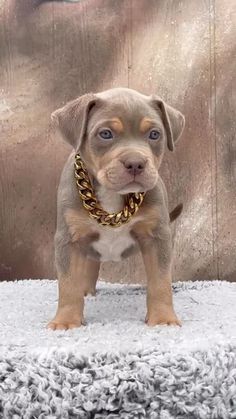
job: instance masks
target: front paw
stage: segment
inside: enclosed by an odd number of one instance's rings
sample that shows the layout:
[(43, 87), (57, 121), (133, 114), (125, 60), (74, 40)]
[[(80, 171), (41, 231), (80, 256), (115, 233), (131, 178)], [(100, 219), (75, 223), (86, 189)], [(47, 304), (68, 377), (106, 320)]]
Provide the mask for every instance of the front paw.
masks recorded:
[(152, 327), (158, 325), (167, 325), (182, 326), (181, 322), (178, 318), (173, 310), (174, 309), (166, 309), (166, 308), (161, 310), (161, 309), (154, 312), (147, 313), (145, 321), (147, 325)]
[(59, 310), (54, 319), (50, 321), (47, 325), (47, 329), (56, 330), (67, 330), (80, 327), (81, 326), (85, 324), (83, 316), (82, 317), (80, 313), (76, 313), (73, 308), (69, 309), (63, 309)]
[(61, 320), (59, 321), (55, 318), (47, 324), (47, 329), (56, 330), (67, 330), (80, 327), (81, 326), (84, 324), (82, 321), (72, 322), (69, 320)]

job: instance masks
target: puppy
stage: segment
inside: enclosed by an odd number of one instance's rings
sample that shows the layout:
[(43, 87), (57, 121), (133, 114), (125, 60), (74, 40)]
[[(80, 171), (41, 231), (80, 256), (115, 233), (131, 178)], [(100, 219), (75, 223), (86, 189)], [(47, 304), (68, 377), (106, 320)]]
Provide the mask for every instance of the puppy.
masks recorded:
[[(156, 95), (147, 96), (127, 88), (117, 88), (94, 94), (86, 94), (70, 102), (52, 114), (52, 119), (64, 137), (76, 151), (70, 155), (62, 173), (58, 191), (57, 227), (55, 238), (55, 257), (59, 287), (59, 299), (57, 312), (54, 318), (47, 326), (51, 329), (69, 329), (81, 326), (84, 322), (83, 312), (84, 306), (84, 296), (89, 293), (94, 294), (101, 261), (120, 261), (139, 249), (142, 254), (147, 277), (147, 308), (146, 323), (152, 327), (159, 324), (174, 325), (181, 325), (173, 307), (171, 282), (172, 246), (170, 227), (170, 218), (174, 219), (181, 210), (180, 206), (169, 215), (166, 189), (159, 174), (159, 170), (166, 146), (172, 151), (184, 128), (184, 117), (180, 112), (168, 105)], [(99, 224), (95, 218), (91, 218), (88, 211), (84, 206), (78, 190), (74, 173), (75, 153), (79, 153), (88, 173), (94, 194), (103, 210), (110, 214), (122, 211), (128, 194), (135, 193), (137, 197), (140, 192), (144, 193), (144, 199), (137, 211), (130, 218), (128, 222), (114, 228), (109, 225)]]

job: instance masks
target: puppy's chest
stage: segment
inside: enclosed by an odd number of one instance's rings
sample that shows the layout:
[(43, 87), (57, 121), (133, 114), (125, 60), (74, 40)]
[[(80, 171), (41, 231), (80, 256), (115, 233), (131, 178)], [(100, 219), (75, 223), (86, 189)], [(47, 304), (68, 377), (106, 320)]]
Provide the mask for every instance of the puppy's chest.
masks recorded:
[(120, 261), (125, 251), (132, 247), (136, 244), (135, 241), (130, 234), (130, 229), (126, 226), (122, 226), (116, 229), (109, 227), (101, 227), (99, 234), (99, 238), (97, 241), (93, 242), (92, 247), (98, 252), (100, 256), (100, 260), (103, 262), (108, 261)]
[[(91, 244), (94, 250), (99, 253), (101, 261), (120, 261), (122, 258), (124, 252), (135, 245), (135, 241), (132, 237), (130, 233), (131, 227), (133, 223), (131, 220), (131, 223), (126, 224), (117, 228), (108, 227), (104, 226), (99, 226), (97, 231), (99, 234), (99, 239)], [(120, 211), (124, 205), (123, 198), (117, 194), (113, 192), (105, 190), (101, 185), (97, 190), (97, 195), (99, 200), (101, 204), (105, 210), (111, 213)]]

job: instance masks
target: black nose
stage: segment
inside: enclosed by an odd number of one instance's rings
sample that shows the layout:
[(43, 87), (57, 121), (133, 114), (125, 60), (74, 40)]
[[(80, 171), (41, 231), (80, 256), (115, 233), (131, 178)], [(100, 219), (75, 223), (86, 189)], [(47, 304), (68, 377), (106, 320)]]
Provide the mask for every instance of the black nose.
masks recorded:
[(140, 158), (136, 160), (126, 159), (123, 163), (125, 167), (130, 174), (134, 175), (134, 176), (142, 173), (145, 167), (146, 163), (147, 162), (143, 159), (140, 159)]

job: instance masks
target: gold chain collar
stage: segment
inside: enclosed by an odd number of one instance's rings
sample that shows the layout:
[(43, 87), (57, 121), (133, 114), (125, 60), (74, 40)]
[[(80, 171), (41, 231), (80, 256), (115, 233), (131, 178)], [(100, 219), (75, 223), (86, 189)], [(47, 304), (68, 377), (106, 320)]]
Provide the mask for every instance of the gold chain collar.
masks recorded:
[(89, 177), (88, 173), (81, 158), (79, 154), (75, 154), (75, 161), (74, 165), (75, 169), (75, 176), (76, 182), (81, 200), (85, 209), (88, 210), (90, 216), (94, 219), (100, 224), (105, 226), (118, 227), (130, 221), (131, 217), (137, 212), (143, 201), (145, 193), (143, 192), (135, 193), (131, 193), (126, 196), (126, 203), (123, 209), (119, 212), (110, 214), (102, 208), (97, 200), (92, 187)]

